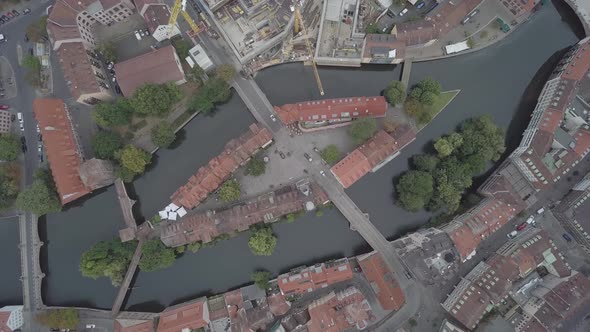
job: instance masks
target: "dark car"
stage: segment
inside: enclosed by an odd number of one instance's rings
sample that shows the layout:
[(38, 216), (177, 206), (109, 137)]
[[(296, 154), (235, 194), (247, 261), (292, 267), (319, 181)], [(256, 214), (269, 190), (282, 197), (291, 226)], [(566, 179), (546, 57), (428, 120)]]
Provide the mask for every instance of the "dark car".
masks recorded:
[(33, 48), (29, 48), (29, 52), (32, 57), (34, 54)]
[(21, 144), (21, 149), (23, 153), (26, 153), (27, 152), (27, 148), (26, 144)]
[(27, 34), (25, 34), (24, 39), (25, 42), (29, 42), (29, 38)]
[(20, 137), (21, 143), (22, 144), (26, 144), (26, 138), (23, 136)]
[(284, 159), (286, 158), (284, 153), (282, 152), (279, 153), (281, 158)]
[(122, 92), (118, 84), (116, 85), (115, 86), (115, 90), (117, 94), (122, 94)]
[(0, 16), (0, 20), (1, 19), (5, 22), (9, 21), (11, 19), (5, 15), (1, 15), (3, 16)]
[(13, 10), (12, 13), (13, 14), (16, 16), (19, 16), (20, 14), (17, 10)]
[(562, 235), (564, 239), (568, 242), (571, 242), (572, 240), (571, 236), (569, 234), (565, 233)]

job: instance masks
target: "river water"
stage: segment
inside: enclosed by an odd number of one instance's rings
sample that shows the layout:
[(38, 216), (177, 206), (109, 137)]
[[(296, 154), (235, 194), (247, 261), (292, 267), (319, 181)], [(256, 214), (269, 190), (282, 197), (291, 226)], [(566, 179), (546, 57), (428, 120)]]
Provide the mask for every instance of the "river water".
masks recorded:
[[(452, 104), (395, 159), (376, 173), (368, 175), (347, 191), (362, 210), (369, 213), (373, 222), (387, 237), (392, 238), (425, 222), (427, 214), (409, 214), (394, 206), (392, 179), (407, 169), (409, 156), (420, 152), (429, 141), (454, 129), (461, 120), (481, 114), (492, 114), (498, 125), (506, 129), (510, 147), (517, 144), (547, 73), (551, 71), (558, 52), (578, 40), (572, 29), (561, 18), (553, 6), (549, 5), (504, 41), (477, 53), (444, 60), (413, 64), (411, 83), (430, 75), (440, 81), (445, 89), (459, 89), (463, 90)], [(350, 231), (344, 218), (335, 209), (320, 217), (310, 214), (291, 224), (283, 223), (273, 227), (280, 240), (277, 249), (272, 257), (255, 257), (248, 251), (246, 233), (194, 254), (185, 254), (169, 269), (147, 273), (138, 273), (126, 305), (126, 309), (157, 311), (168, 305), (198, 296), (221, 292), (249, 282), (251, 271), (263, 268), (276, 274), (299, 265), (362, 252), (368, 249), (363, 240), (354, 232)], [(105, 278), (94, 280), (82, 277), (77, 269), (80, 254), (96, 241), (112, 239), (124, 223), (112, 186), (59, 214), (52, 214), (41, 220), (40, 233), (45, 245), (41, 262), (47, 275), (44, 282), (44, 300), (49, 305), (70, 305), (109, 308), (117, 291)], [(142, 206), (136, 206), (136, 215), (149, 218), (168, 202), (171, 193), (212, 157), (220, 153), (227, 141), (242, 134), (254, 120), (238, 97), (234, 96), (228, 104), (222, 106), (214, 116), (198, 116), (183, 130), (180, 141), (175, 148), (158, 152), (149, 171), (130, 186), (130, 194), (138, 198)], [(319, 71), (328, 97), (338, 97), (379, 94), (388, 81), (400, 78), (400, 66), (366, 66), (359, 69), (323, 68)], [(270, 68), (259, 74), (257, 81), (274, 105), (318, 98), (311, 70), (298, 63)], [(18, 233), (16, 227), (7, 226), (0, 222), (1, 249), (16, 253)], [(9, 302), (18, 293), (17, 284), (9, 273), (5, 283), (0, 283), (0, 303)], [(10, 256), (9, 266), (15, 264)]]

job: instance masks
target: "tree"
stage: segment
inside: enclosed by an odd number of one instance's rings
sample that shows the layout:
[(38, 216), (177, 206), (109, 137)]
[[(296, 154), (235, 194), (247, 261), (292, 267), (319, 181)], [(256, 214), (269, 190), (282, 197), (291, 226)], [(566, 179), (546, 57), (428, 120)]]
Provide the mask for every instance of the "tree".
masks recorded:
[(358, 120), (355, 120), (349, 129), (349, 133), (353, 139), (356, 144), (361, 144), (363, 143), (374, 135), (377, 129), (377, 125), (375, 120), (371, 118), (365, 118)]
[(427, 204), (431, 197), (433, 192), (433, 179), (432, 175), (426, 172), (418, 171), (407, 171), (400, 179), (396, 187), (398, 194), (400, 205), (405, 209), (412, 212), (415, 212), (423, 208)]
[(414, 166), (417, 170), (431, 173), (435, 170), (439, 161), (439, 159), (435, 156), (427, 154), (423, 154), (421, 155), (417, 155), (413, 156), (413, 164)]
[(201, 242), (194, 242), (186, 245), (186, 249), (192, 251), (190, 252), (196, 253), (201, 247)]
[(404, 109), (407, 114), (414, 117), (417, 117), (421, 114), (425, 113), (425, 109), (423, 105), (420, 102), (413, 98), (408, 98), (405, 103), (404, 105)]
[(30, 41), (35, 42), (39, 42), (43, 40), (48, 38), (47, 33), (47, 16), (42, 16), (39, 20), (28, 25), (26, 29), (26, 34)]
[(148, 84), (143, 85), (137, 89), (130, 100), (131, 105), (136, 113), (147, 115), (162, 116), (168, 113), (173, 105), (181, 99), (182, 95), (178, 87), (172, 83), (164, 84)]
[(102, 54), (103, 57), (106, 62), (113, 62), (117, 61), (117, 58), (116, 49), (112, 42), (108, 42), (104, 43), (98, 47), (98, 51)]
[(251, 158), (246, 167), (246, 175), (259, 176), (265, 173), (266, 164), (262, 159), (257, 157), (252, 157), (254, 158)]
[(436, 140), (434, 144), (434, 149), (438, 152), (438, 156), (441, 158), (447, 157), (447, 156), (451, 155), (456, 147), (455, 145), (458, 141), (462, 142), (461, 136), (459, 134), (459, 139), (455, 138), (452, 138), (448, 136), (446, 137), (441, 137)]
[(40, 324), (46, 327), (51, 328), (57, 328), (62, 329), (75, 330), (80, 321), (78, 313), (75, 308), (69, 308), (65, 309), (50, 309), (45, 312), (37, 314), (36, 319)]
[(140, 148), (136, 147), (132, 145), (126, 145), (124, 148), (116, 152), (115, 158), (119, 160), (122, 170), (123, 174), (123, 178), (128, 177), (132, 177), (138, 174), (142, 174), (145, 170), (145, 167), (150, 163), (151, 159), (151, 155), (145, 151)]
[(92, 139), (91, 143), (95, 156), (100, 159), (107, 159), (111, 160), (115, 158), (115, 154), (122, 146), (122, 141), (120, 136), (116, 133), (108, 131), (99, 131)]
[(210, 79), (202, 86), (200, 90), (192, 99), (189, 105), (190, 109), (196, 112), (198, 111), (206, 114), (213, 110), (215, 104), (219, 104), (228, 101), (231, 96), (231, 91), (227, 82), (221, 79), (215, 77)]
[(397, 127), (398, 127), (398, 123), (390, 119), (385, 119), (382, 124), (383, 128), (386, 132), (390, 133), (394, 132)]
[(197, 64), (195, 64), (190, 70), (187, 76), (188, 80), (195, 83), (202, 84), (205, 73), (203, 69)]
[(427, 77), (419, 82), (411, 91), (410, 95), (414, 100), (418, 101), (422, 104), (427, 105), (432, 105), (437, 96), (439, 96), (441, 91), (441, 87), (440, 83), (429, 77)]
[(476, 44), (475, 40), (471, 37), (470, 36), (467, 40), (467, 46), (470, 48), (474, 48)]
[(57, 194), (53, 180), (48, 170), (39, 170), (34, 177), (33, 184), (19, 194), (16, 201), (16, 205), (20, 210), (32, 212), (38, 216), (41, 216), (51, 212), (57, 212), (61, 210), (61, 204)]
[(148, 241), (143, 245), (142, 252), (142, 256), (139, 262), (139, 268), (144, 271), (148, 272), (167, 268), (173, 264), (176, 258), (176, 254), (174, 249), (165, 247), (161, 240), (157, 238)]
[(27, 69), (34, 71), (39, 71), (41, 68), (41, 64), (37, 56), (27, 55), (22, 59), (22, 66)]
[(463, 122), (460, 129), (464, 142), (459, 150), (460, 156), (464, 157), (472, 154), (479, 153), (487, 160), (498, 161), (505, 150), (504, 134), (502, 130), (495, 125), (492, 118), (488, 115), (479, 117), (470, 119)]
[(110, 241), (102, 241), (97, 243), (82, 254), (79, 265), (79, 269), (83, 276), (95, 279), (102, 277), (109, 277), (113, 286), (119, 286), (123, 280), (137, 244), (136, 242), (127, 242), (123, 243), (117, 238)]
[(341, 153), (336, 145), (331, 144), (322, 149), (320, 154), (322, 158), (327, 163), (330, 165), (334, 165), (335, 164), (342, 159), (342, 153)]
[(151, 138), (153, 143), (160, 147), (169, 147), (173, 143), (176, 138), (176, 135), (171, 125), (167, 122), (162, 122), (155, 126), (151, 130)]
[(269, 281), (271, 277), (272, 276), (270, 272), (266, 271), (256, 271), (251, 274), (251, 278), (254, 283), (262, 290), (266, 290), (270, 288), (270, 284)]
[(20, 153), (20, 142), (16, 135), (10, 134), (0, 134), (0, 160), (5, 161), (11, 161), (16, 160)]
[(253, 254), (263, 256), (269, 256), (273, 253), (277, 243), (277, 238), (273, 233), (271, 227), (262, 227), (252, 231), (249, 239), (248, 244)]
[(105, 128), (110, 128), (118, 126), (128, 125), (130, 123), (133, 112), (133, 108), (128, 100), (124, 98), (119, 98), (113, 102), (101, 102), (95, 106), (94, 111), (92, 114), (98, 125)]
[(402, 82), (398, 81), (392, 81), (385, 90), (385, 96), (387, 100), (391, 105), (395, 106), (395, 105), (403, 103), (406, 97), (406, 90), (405, 86)]
[(0, 164), (0, 210), (6, 209), (12, 205), (18, 194), (20, 189), (21, 169), (19, 162), (5, 162)]
[(189, 56), (189, 51), (191, 47), (190, 43), (180, 37), (181, 38), (176, 38), (172, 39), (173, 48), (174, 47), (179, 58), (183, 61)]
[(192, 99), (189, 105), (189, 108), (194, 112), (200, 112), (204, 114), (207, 114), (211, 112), (214, 108), (214, 103), (205, 96), (200, 94), (196, 94)]
[(235, 201), (239, 199), (241, 194), (241, 190), (239, 182), (235, 179), (231, 179), (224, 182), (221, 186), (218, 192), (219, 198), (223, 201), (228, 202)]
[(215, 70), (215, 76), (220, 79), (226, 82), (228, 82), (235, 76), (236, 72), (234, 67), (228, 64), (223, 64), (218, 66)]

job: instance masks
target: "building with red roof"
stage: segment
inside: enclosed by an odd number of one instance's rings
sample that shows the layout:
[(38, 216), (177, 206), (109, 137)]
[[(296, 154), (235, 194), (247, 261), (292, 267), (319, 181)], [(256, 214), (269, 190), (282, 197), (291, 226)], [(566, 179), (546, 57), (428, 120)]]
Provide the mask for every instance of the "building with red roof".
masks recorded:
[(398, 310), (405, 304), (405, 296), (393, 274), (386, 265), (380, 253), (376, 252), (374, 252), (360, 256), (357, 259), (364, 275), (370, 283), (373, 290), (376, 294), (381, 307), (386, 310)]
[(326, 287), (336, 283), (352, 279), (353, 273), (349, 260), (346, 257), (338, 260), (322, 263), (309, 267), (301, 267), (281, 275), (277, 278), (277, 282), (282, 294), (287, 295), (302, 294)]
[(306, 325), (309, 332), (338, 332), (351, 329), (363, 330), (368, 327), (373, 318), (371, 308), (364, 295), (356, 287), (351, 287), (343, 291), (337, 293), (333, 292), (315, 301), (309, 305), (308, 310), (310, 318)]
[(90, 188), (86, 187), (79, 175), (79, 169), (83, 159), (77, 136), (74, 131), (69, 113), (65, 104), (61, 99), (38, 98), (33, 100), (33, 110), (41, 132), (49, 164), (57, 189), (61, 203), (65, 204), (75, 200), (91, 192)]
[(206, 327), (209, 323), (209, 313), (206, 298), (203, 297), (198, 299), (170, 307), (166, 308), (159, 316), (157, 332), (175, 332), (184, 331), (185, 329), (194, 330)]
[(7, 306), (0, 308), (0, 332), (13, 332), (20, 331), (24, 323), (23, 314), (23, 306)]
[(206, 165), (199, 168), (196, 174), (189, 179), (188, 183), (181, 187), (171, 195), (171, 199), (174, 204), (190, 209), (192, 209), (205, 199), (210, 193), (214, 191), (236, 171), (238, 167), (245, 164), (256, 152), (272, 143), (272, 135), (267, 129), (256, 124), (252, 124), (247, 132), (238, 138), (234, 139), (227, 143), (224, 150), (221, 154), (214, 158)]
[(390, 135), (383, 130), (378, 131), (372, 138), (349, 154), (339, 162), (331, 168), (331, 171), (344, 188), (349, 187), (369, 172), (375, 172), (399, 154), (401, 149), (415, 139), (415, 134), (409, 125), (398, 126)]
[(397, 39), (394, 35), (388, 34), (366, 34), (363, 43), (362, 63), (368, 63), (391, 64), (401, 63), (405, 57), (406, 43)]
[(376, 96), (372, 97), (360, 97), (338, 98), (314, 101), (310, 101), (293, 104), (289, 104), (273, 107), (276, 113), (283, 123), (287, 125), (297, 123), (306, 126), (316, 126), (341, 122), (366, 117), (384, 117), (387, 109), (387, 102), (383, 96)]

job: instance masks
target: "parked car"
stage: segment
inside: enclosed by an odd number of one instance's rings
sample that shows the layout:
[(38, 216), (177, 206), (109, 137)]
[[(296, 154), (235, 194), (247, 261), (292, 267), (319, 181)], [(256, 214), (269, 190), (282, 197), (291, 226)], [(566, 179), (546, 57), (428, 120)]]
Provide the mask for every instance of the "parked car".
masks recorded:
[(276, 122), (276, 118), (273, 113), (272, 115), (271, 113), (270, 117), (273, 122)]
[(34, 56), (34, 52), (33, 48), (29, 48), (29, 52), (30, 56)]
[(537, 210), (537, 214), (541, 214), (545, 212), (545, 210), (543, 206), (542, 208), (541, 208)]
[(324, 171), (322, 170), (321, 169), (320, 173), (322, 176), (326, 176)]
[(146, 36), (149, 36), (150, 34), (149, 30), (147, 29), (145, 30), (144, 31)]
[(145, 31), (143, 30), (139, 30), (139, 32), (141, 36), (142, 37), (146, 36)]
[(23, 133), (24, 131), (24, 125), (22, 122), (18, 125), (20, 126), (20, 129)]
[(40, 133), (40, 128), (38, 124), (36, 126), (36, 131), (39, 135)]
[(409, 9), (405, 8), (400, 12), (399, 16), (402, 16), (408, 12), (408, 10)]
[(522, 231), (523, 230), (527, 227), (528, 223), (526, 222), (525, 222), (521, 223), (521, 224), (517, 226), (516, 230), (518, 231)]
[(18, 119), (20, 123), (23, 123), (24, 119), (23, 121), (23, 116), (21, 112), (18, 112), (17, 115)]
[(140, 34), (138, 29), (137, 31), (136, 29), (135, 34), (135, 36), (138, 41), (140, 41), (142, 39)]
[(118, 84), (116, 85), (115, 86), (115, 90), (117, 94), (122, 94), (122, 92)]
[(112, 62), (108, 63), (107, 68), (108, 70), (112, 70), (114, 68), (114, 64), (115, 63)]
[(88, 324), (87, 323), (86, 328), (96, 328), (96, 325), (94, 324)]
[(564, 239), (568, 242), (571, 242), (573, 240), (569, 234), (565, 233), (562, 235)]
[(0, 104), (0, 110), (8, 110), (10, 107), (8, 105)]
[(23, 153), (26, 153), (27, 152), (27, 148), (26, 144), (21, 144), (21, 149)]
[(6, 12), (5, 15), (10, 18), (14, 18), (16, 16), (10, 12)]
[(310, 162), (311, 162), (313, 161), (311, 157), (308, 153), (304, 153), (304, 157)]
[(26, 138), (23, 136), (20, 137), (21, 143), (22, 144), (26, 144)]
[(526, 221), (527, 224), (531, 224), (535, 223), (534, 216), (531, 216), (527, 218)]
[(27, 34), (25, 33), (24, 37), (24, 41), (27, 42), (29, 42), (29, 38)]
[(7, 40), (4, 34), (0, 34), (0, 42), (2, 42), (2, 43), (7, 41)]
[(23, 10), (23, 14), (25, 14), (25, 15), (30, 13), (32, 11), (28, 8), (27, 8)]
[(512, 239), (516, 237), (518, 233), (517, 231), (513, 231), (507, 234), (507, 236), (508, 238)]
[(281, 151), (279, 154), (282, 159), (285, 159), (286, 158), (285, 154)]
[(421, 2), (415, 7), (418, 9), (420, 9), (424, 7), (425, 6), (425, 2)]
[(1, 15), (3, 16), (0, 16), (0, 19), (4, 20), (6, 22), (10, 20), (10, 18), (5, 15)]
[(13, 14), (16, 16), (19, 16), (20, 14), (17, 10), (13, 10), (12, 13)]
[(316, 147), (313, 148), (314, 152), (319, 153), (320, 153), (320, 150)]

